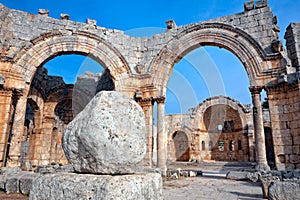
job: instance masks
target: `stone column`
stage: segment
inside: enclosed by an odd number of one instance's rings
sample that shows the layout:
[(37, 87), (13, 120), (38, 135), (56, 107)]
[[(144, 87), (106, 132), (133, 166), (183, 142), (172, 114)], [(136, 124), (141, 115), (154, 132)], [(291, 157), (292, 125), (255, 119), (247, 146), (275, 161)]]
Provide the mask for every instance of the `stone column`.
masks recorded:
[(151, 168), (153, 164), (153, 99), (151, 98), (145, 98), (147, 99), (142, 99), (137, 102), (140, 104), (144, 111), (145, 115), (146, 126), (147, 138), (147, 150), (146, 155), (144, 159), (145, 163), (145, 165)]
[(255, 139), (256, 159), (256, 170), (264, 171), (266, 170), (270, 170), (270, 169), (267, 163), (266, 154), (265, 139), (263, 123), (262, 107), (261, 102), (261, 93), (260, 95), (262, 88), (260, 87), (250, 87), (250, 91), (252, 96), (253, 110), (254, 133)]
[(12, 114), (13, 109), (12, 102), (12, 98), (13, 92), (12, 90), (8, 90), (4, 88), (3, 88), (1, 89), (0, 90), (0, 114), (1, 118), (0, 127), (0, 157), (1, 161), (0, 165), (4, 167), (4, 163), (6, 158), (6, 153), (9, 133), (10, 127), (10, 121)]
[(167, 139), (165, 135), (164, 128), (164, 115), (165, 97), (161, 97), (156, 99), (157, 103), (157, 167), (161, 169), (162, 175), (166, 175), (167, 165), (166, 167), (167, 157), (167, 153), (166, 149), (167, 145)]
[(7, 161), (7, 165), (5, 166), (9, 167), (20, 166), (21, 145), (22, 141), (26, 140), (25, 139), (26, 134), (24, 134), (24, 125), (26, 109), (27, 97), (25, 96), (20, 96), (20, 97), (16, 103), (15, 111), (14, 116), (13, 122), (10, 134), (11, 139), (8, 139), (11, 141), (9, 145), (10, 145)]

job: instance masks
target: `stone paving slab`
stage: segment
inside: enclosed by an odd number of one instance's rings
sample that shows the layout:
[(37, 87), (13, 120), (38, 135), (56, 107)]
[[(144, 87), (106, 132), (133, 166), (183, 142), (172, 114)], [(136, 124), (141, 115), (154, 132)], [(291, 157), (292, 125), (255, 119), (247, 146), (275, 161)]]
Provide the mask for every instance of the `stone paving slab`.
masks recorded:
[(201, 177), (182, 178), (178, 180), (168, 180), (164, 181), (164, 190), (165, 200), (180, 200), (184, 199), (191, 200), (225, 200), (263, 200), (262, 190), (260, 184), (261, 183), (256, 183), (240, 181), (230, 180), (226, 179), (222, 177), (212, 176), (206, 176)]

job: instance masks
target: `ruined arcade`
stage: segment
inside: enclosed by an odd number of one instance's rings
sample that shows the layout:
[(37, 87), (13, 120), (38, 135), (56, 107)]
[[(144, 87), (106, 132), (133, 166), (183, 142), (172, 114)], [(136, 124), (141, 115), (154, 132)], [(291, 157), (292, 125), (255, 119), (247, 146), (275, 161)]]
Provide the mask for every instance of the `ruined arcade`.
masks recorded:
[[(271, 147), (265, 144), (267, 140), (272, 142), (275, 168), (279, 170), (291, 170), (300, 168), (300, 92), (299, 73), (300, 51), (299, 47), (300, 23), (291, 23), (285, 30), (286, 48), (278, 38), (280, 29), (277, 25), (277, 19), (266, 1), (252, 1), (244, 3), (244, 12), (197, 23), (179, 26), (172, 20), (166, 22), (166, 29), (164, 33), (145, 38), (130, 37), (119, 30), (113, 30), (98, 26), (95, 20), (87, 19), (85, 23), (71, 21), (68, 15), (62, 14), (60, 19), (50, 18), (47, 10), (40, 9), (36, 15), (10, 9), (0, 3), (0, 48), (1, 52), (0, 63), (0, 110), (1, 114), (0, 135), (0, 162), (2, 166), (21, 166), (28, 170), (40, 165), (54, 163), (67, 164), (61, 146), (61, 139), (64, 128), (98, 91), (105, 90), (114, 90), (120, 92), (137, 101), (143, 109), (145, 114), (147, 137), (147, 152), (142, 165), (156, 167), (166, 170), (168, 163), (178, 160), (193, 161), (218, 160), (224, 157), (222, 147), (228, 154), (227, 161), (256, 161), (258, 170), (269, 169), (266, 152)], [(202, 46), (214, 46), (226, 49), (236, 55), (243, 64), (248, 76), (250, 85), (249, 91), (252, 97), (252, 106), (248, 107), (229, 97), (213, 97), (205, 101), (184, 116), (166, 116), (164, 110), (167, 86), (174, 64), (180, 61), (186, 54)], [(106, 70), (97, 77), (88, 74), (78, 79), (75, 85), (65, 84), (61, 78), (49, 76), (43, 66), (49, 60), (57, 56), (67, 54), (76, 54), (88, 56), (100, 63)], [(262, 109), (261, 94), (263, 88), (267, 93), (269, 109), (266, 111)], [(224, 109), (227, 113), (223, 121), (211, 122), (215, 113), (222, 113)], [(221, 139), (228, 138), (225, 143), (210, 140), (210, 134), (219, 133)], [(153, 126), (154, 103), (157, 103), (157, 127)], [(183, 146), (187, 151), (182, 155), (177, 151), (182, 140), (186, 141)], [(83, 95), (87, 97), (84, 101), (75, 98)], [(265, 112), (268, 112), (269, 120), (264, 120)], [(156, 138), (154, 142), (154, 134), (157, 130)]]

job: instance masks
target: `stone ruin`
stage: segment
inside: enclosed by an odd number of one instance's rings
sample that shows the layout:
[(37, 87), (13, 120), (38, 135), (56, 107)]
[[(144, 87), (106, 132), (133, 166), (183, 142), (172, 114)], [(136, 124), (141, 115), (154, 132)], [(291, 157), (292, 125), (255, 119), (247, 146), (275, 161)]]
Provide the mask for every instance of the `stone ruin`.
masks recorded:
[[(277, 35), (280, 29), (277, 24), (277, 18), (265, 0), (245, 2), (243, 12), (231, 15), (185, 25), (178, 25), (172, 20), (166, 21), (166, 32), (149, 37), (141, 38), (127, 36), (123, 31), (109, 29), (98, 26), (96, 21), (88, 19), (85, 23), (71, 21), (69, 15), (62, 15), (60, 19), (49, 18), (49, 11), (40, 9), (36, 15), (10, 9), (0, 3), (0, 110), (1, 114), (0, 133), (0, 162), (4, 167), (25, 166), (30, 162), (32, 166), (67, 163), (60, 148), (62, 130), (71, 121), (69, 111), (72, 100), (72, 87), (58, 81), (53, 85), (44, 85), (47, 81), (36, 82), (35, 77), (45, 62), (57, 56), (71, 53), (90, 56), (104, 67), (112, 89), (134, 99), (142, 108), (145, 115), (147, 138), (146, 155), (142, 165), (149, 167), (157, 167), (165, 171), (168, 166), (168, 130), (181, 131), (190, 131), (187, 147), (197, 150), (188, 155), (190, 159), (194, 156), (202, 157), (203, 152), (200, 138), (209, 133), (204, 129), (199, 129), (199, 124), (194, 124), (191, 129), (179, 120), (180, 130), (165, 126), (172, 117), (165, 116), (164, 109), (168, 82), (175, 64), (191, 51), (202, 46), (213, 46), (227, 49), (239, 58), (248, 75), (252, 100), (251, 112), (241, 112), (242, 119), (252, 114), (251, 124), (245, 120), (234, 124), (239, 134), (251, 132), (253, 140), (249, 140), (252, 144), (248, 147), (253, 147), (251, 151), (244, 150), (241, 155), (234, 155), (238, 161), (249, 157), (248, 161), (256, 161), (257, 170), (269, 170), (266, 152), (266, 139), (261, 98), (263, 88), (267, 93), (269, 109), (268, 135), (273, 142), (274, 168), (289, 171), (300, 168), (300, 105), (300, 75), (299, 71), (300, 55), (299, 43), (300, 33), (300, 23), (291, 23), (285, 30), (286, 46), (283, 46)], [(153, 120), (154, 104), (157, 104), (157, 126), (155, 129)], [(191, 117), (202, 119), (206, 112), (202, 110)], [(221, 124), (232, 127), (231, 118)], [(91, 93), (92, 96), (104, 88), (99, 87)], [(207, 148), (210, 141), (203, 139)], [(32, 123), (26, 117), (31, 114)], [(29, 103), (32, 109), (25, 109)], [(156, 131), (157, 141), (153, 142)], [(213, 132), (219, 127), (212, 127)], [(225, 132), (232, 129), (226, 128)]]
[(103, 91), (97, 94), (89, 103), (82, 112), (81, 111), (67, 127), (64, 132), (63, 139), (63, 149), (68, 160), (72, 165), (76, 173), (61, 173), (39, 176), (33, 181), (29, 199), (33, 200), (48, 199), (136, 199), (163, 199), (162, 186), (162, 179), (159, 173), (137, 173), (136, 165), (143, 160), (146, 152), (146, 139), (145, 120), (143, 111), (137, 103), (120, 93)]

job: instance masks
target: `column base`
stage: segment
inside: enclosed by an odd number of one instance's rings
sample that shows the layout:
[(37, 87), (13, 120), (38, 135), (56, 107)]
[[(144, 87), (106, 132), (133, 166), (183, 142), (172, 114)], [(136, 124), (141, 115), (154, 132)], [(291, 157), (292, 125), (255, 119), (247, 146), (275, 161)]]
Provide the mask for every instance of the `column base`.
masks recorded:
[(9, 158), (7, 158), (7, 160), (6, 167), (16, 167), (20, 166), (20, 157), (18, 156), (9, 156)]
[(255, 170), (260, 171), (270, 171), (270, 168), (267, 164), (263, 163), (257, 163), (255, 167)]
[(106, 175), (81, 174), (69, 173), (58, 173), (56, 174), (48, 174), (37, 177), (33, 182), (31, 187), (29, 199), (34, 200), (45, 199), (49, 200), (66, 199), (89, 199), (93, 200), (102, 199), (112, 199), (116, 200), (131, 199), (152, 199), (163, 200), (163, 189), (161, 176), (157, 173), (144, 173), (128, 175), (118, 175), (114, 176)]

